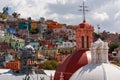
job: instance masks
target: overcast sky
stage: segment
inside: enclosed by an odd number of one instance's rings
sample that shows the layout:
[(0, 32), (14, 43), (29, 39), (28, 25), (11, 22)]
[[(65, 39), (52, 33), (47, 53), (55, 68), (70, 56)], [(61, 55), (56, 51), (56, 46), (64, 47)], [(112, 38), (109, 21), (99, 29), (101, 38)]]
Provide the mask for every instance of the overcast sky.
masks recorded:
[[(6, 6), (9, 6), (11, 9), (11, 11), (15, 11), (19, 13), (20, 13), (22, 18), (32, 17), (32, 19), (36, 19), (37, 20), (41, 17), (45, 17), (47, 19), (51, 19), (61, 23), (65, 23), (69, 25), (77, 25), (83, 21), (82, 12), (78, 11), (81, 8), (78, 6), (82, 5), (83, 1), (84, 0), (0, 0), (0, 10), (2, 13), (2, 8)], [(86, 0), (85, 3), (88, 7), (87, 9), (89, 10), (86, 14), (86, 21), (92, 25), (93, 25), (96, 31), (97, 31), (97, 25), (99, 24), (101, 29), (99, 30), (103, 31), (104, 30), (112, 32), (116, 32), (120, 33), (120, 0)]]

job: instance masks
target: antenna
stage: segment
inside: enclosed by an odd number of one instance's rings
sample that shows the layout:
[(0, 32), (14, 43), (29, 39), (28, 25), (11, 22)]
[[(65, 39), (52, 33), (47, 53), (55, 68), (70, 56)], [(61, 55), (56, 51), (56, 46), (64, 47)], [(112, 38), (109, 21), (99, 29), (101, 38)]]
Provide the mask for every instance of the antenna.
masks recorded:
[(85, 14), (86, 16), (86, 11), (89, 11), (85, 8), (88, 8), (88, 6), (85, 6), (85, 0), (83, 1), (83, 5), (79, 7), (82, 9), (78, 10), (83, 12), (83, 21), (87, 20), (86, 19)]

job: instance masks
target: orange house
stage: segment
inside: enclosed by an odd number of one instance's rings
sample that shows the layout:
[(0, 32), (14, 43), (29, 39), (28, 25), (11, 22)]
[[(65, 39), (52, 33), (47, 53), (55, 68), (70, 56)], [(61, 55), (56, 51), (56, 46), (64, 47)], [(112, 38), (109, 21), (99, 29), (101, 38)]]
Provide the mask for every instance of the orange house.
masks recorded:
[(45, 22), (48, 27), (47, 30), (52, 30), (56, 28), (62, 28), (62, 24), (56, 22), (51, 20), (48, 20)]
[(14, 71), (15, 72), (20, 70), (20, 61), (18, 60), (13, 60), (15, 61), (5, 62), (5, 67), (6, 69), (10, 69)]

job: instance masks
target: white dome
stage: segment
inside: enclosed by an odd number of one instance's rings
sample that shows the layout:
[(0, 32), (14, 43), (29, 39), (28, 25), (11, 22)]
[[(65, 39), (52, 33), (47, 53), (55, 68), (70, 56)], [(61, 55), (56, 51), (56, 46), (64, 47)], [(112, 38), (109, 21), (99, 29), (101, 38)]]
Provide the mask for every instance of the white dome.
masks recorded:
[(91, 45), (91, 49), (90, 47), (92, 60), (91, 64), (89, 64), (79, 69), (74, 73), (70, 79), (71, 80), (120, 80), (120, 67), (117, 66), (109, 63), (108, 58), (108, 45), (107, 43), (102, 41), (103, 40), (98, 39), (97, 41), (92, 44)]
[(23, 48), (27, 49), (31, 49), (34, 53), (35, 52), (35, 48), (34, 50), (33, 46), (29, 45), (27, 45)]
[(91, 64), (89, 64), (81, 68), (74, 73), (70, 79), (71, 80), (120, 80), (120, 67), (117, 66), (112, 64), (106, 63), (93, 64), (95, 63)]

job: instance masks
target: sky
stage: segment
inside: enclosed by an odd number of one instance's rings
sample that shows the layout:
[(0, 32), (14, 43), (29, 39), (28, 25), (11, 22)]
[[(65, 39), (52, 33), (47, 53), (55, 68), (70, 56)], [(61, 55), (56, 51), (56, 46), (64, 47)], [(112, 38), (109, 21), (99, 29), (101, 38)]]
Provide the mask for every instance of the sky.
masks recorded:
[[(2, 8), (6, 6), (10, 7), (10, 13), (14, 12), (14, 11), (19, 13), (21, 14), (20, 17), (22, 18), (26, 18), (31, 17), (32, 19), (39, 20), (40, 18), (41, 17), (45, 17), (43, 18), (48, 19), (56, 21), (63, 24), (73, 25), (77, 25), (81, 23), (83, 20), (83, 15), (81, 11), (78, 10), (82, 9), (78, 6), (81, 6), (83, 4), (83, 0), (4, 0), (0, 0), (0, 12), (2, 12)], [(85, 1), (85, 5), (89, 7), (85, 8), (89, 11), (87, 12), (86, 13), (86, 21), (93, 26), (94, 26), (95, 31), (98, 31), (98, 26), (97, 26), (98, 24), (100, 28), (100, 32), (104, 31), (103, 30), (115, 33), (116, 32), (120, 33), (120, 0), (84, 0)]]

